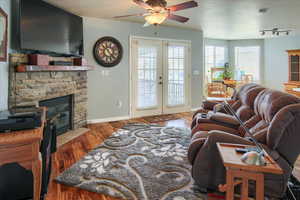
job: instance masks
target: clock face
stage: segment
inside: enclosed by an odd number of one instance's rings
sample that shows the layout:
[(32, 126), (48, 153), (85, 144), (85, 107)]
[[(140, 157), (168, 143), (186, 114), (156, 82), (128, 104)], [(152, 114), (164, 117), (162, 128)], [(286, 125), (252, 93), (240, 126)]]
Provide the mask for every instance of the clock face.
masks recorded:
[(97, 41), (94, 47), (94, 56), (96, 60), (98, 63), (99, 64), (104, 67), (111, 67), (115, 66), (120, 63), (120, 62), (122, 58), (123, 50), (121, 45), (119, 41), (114, 38), (110, 37), (103, 37)]

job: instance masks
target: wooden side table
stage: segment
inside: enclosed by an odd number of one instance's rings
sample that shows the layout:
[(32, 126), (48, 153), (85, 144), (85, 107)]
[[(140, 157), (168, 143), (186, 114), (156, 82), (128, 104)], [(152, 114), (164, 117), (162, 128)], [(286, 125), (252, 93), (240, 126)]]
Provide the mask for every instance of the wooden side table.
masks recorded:
[(34, 194), (33, 200), (40, 200), (41, 187), (42, 169), (42, 164), (40, 150), (40, 143), (43, 137), (43, 133), (46, 116), (46, 108), (41, 108), (43, 113), (42, 114), (42, 126), (38, 128), (31, 130), (18, 131), (7, 133), (0, 133), (0, 166), (5, 164), (12, 163), (18, 163), (27, 170), (31, 170), (33, 174), (34, 184)]
[(248, 200), (249, 191), (248, 186), (249, 188), (249, 180), (253, 180), (256, 181), (256, 200), (264, 200), (264, 173), (283, 174), (283, 170), (280, 167), (267, 153), (265, 158), (267, 162), (267, 166), (262, 166), (248, 165), (242, 162), (241, 159), (242, 154), (236, 152), (235, 149), (238, 148), (250, 147), (246, 145), (229, 144), (225, 143), (217, 143), (218, 149), (220, 153), (223, 163), (226, 169), (226, 184), (218, 186), (221, 192), (226, 192), (226, 200), (234, 200), (234, 190), (235, 186), (242, 184), (241, 199), (244, 200)]
[[(223, 85), (225, 85), (226, 91), (226, 97), (228, 97), (232, 96), (232, 94), (236, 91), (237, 81), (235, 80), (223, 80)], [(234, 92), (231, 94), (228, 92), (228, 88), (232, 88)]]

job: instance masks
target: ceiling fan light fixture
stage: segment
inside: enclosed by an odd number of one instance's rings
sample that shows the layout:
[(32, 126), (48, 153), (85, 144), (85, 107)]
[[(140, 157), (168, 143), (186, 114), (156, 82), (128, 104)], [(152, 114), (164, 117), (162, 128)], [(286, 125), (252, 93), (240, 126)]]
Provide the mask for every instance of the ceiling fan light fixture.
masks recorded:
[(152, 13), (151, 15), (145, 16), (145, 20), (146, 20), (148, 24), (153, 24), (155, 25), (163, 23), (167, 18), (168, 17), (168, 13)]

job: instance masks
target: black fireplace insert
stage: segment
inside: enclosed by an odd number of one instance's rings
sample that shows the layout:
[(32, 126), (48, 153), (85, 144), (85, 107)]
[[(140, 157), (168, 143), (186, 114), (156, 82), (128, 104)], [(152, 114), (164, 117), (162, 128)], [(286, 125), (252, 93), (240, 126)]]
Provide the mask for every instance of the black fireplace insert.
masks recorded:
[(50, 120), (54, 124), (56, 128), (56, 132), (57, 136), (65, 133), (68, 131), (73, 129), (73, 98), (74, 100), (73, 95), (66, 95), (68, 96), (64, 96), (56, 98), (44, 100), (39, 102), (39, 106), (44, 106), (48, 108), (47, 116), (47, 120)]

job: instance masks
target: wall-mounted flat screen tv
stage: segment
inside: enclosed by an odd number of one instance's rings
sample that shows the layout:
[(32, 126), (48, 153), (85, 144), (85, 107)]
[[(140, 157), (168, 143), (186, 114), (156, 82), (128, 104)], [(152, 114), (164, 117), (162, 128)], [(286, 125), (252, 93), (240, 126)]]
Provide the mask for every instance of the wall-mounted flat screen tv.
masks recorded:
[(20, 0), (19, 5), (19, 16), (20, 46), (21, 50), (28, 50), (40, 52), (61, 54), (64, 55), (74, 55), (78, 56), (83, 55), (83, 21), (82, 17), (77, 16), (47, 3), (41, 0)]

